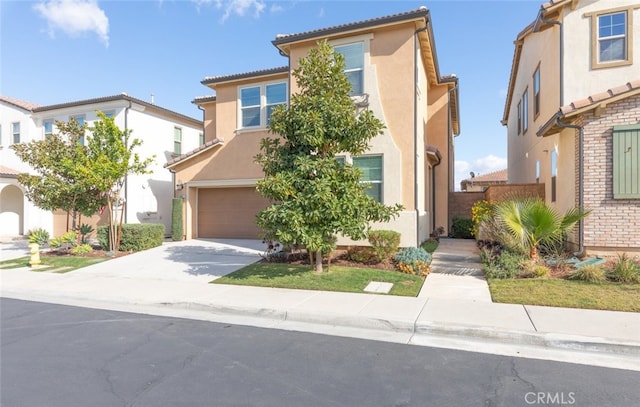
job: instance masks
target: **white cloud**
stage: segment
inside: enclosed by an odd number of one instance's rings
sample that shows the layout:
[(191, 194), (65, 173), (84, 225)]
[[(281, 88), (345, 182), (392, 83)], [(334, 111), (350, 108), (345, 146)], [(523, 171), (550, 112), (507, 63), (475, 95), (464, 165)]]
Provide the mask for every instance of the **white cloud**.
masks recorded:
[(270, 9), (271, 14), (272, 13), (275, 13), (284, 11), (284, 8), (278, 4), (273, 3)]
[(75, 37), (86, 32), (95, 32), (103, 43), (107, 46), (109, 45), (109, 21), (105, 13), (98, 5), (96, 0), (52, 0), (35, 4), (34, 9), (48, 22), (49, 34), (53, 37), (56, 31), (60, 30), (70, 36)]
[(223, 22), (228, 19), (231, 15), (235, 14), (242, 17), (252, 12), (255, 18), (259, 17), (266, 7), (265, 3), (261, 0), (216, 0), (216, 7), (220, 9), (224, 9), (224, 13), (221, 19)]
[(473, 172), (477, 176), (489, 173), (507, 168), (507, 159), (491, 155), (477, 159), (471, 163), (461, 160), (455, 160), (455, 167), (454, 184), (455, 190), (459, 190), (461, 181), (470, 177), (470, 173)]

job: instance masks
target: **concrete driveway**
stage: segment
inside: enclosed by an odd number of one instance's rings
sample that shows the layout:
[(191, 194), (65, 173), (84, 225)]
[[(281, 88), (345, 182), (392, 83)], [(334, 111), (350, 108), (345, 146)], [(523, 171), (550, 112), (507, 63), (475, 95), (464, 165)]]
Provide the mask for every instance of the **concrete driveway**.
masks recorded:
[[(140, 280), (170, 280), (188, 282), (208, 282), (230, 273), (261, 259), (260, 254), (264, 252), (265, 246), (260, 240), (238, 239), (196, 239), (178, 242), (166, 242), (158, 247), (113, 259), (70, 272), (88, 277), (98, 275), (119, 278), (128, 278)], [(1, 243), (2, 260), (28, 255), (27, 243), (23, 242)]]

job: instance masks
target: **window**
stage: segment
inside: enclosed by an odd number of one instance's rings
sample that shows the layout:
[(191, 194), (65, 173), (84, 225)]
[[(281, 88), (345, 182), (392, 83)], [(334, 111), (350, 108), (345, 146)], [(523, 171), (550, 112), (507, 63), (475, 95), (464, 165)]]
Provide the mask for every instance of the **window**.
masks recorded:
[[(76, 116), (71, 116), (71, 119), (75, 119), (80, 127), (84, 127), (85, 122), (85, 118), (84, 115), (78, 115)], [(78, 141), (81, 145), (84, 145), (85, 143), (84, 130)]]
[(540, 179), (540, 162), (538, 159), (535, 164), (536, 178), (536, 183), (539, 183)]
[(613, 127), (613, 199), (640, 199), (640, 166), (640, 125), (625, 125)]
[(44, 133), (45, 139), (53, 135), (53, 120), (45, 120), (43, 123)]
[(383, 184), (382, 171), (382, 156), (378, 155), (379, 156), (369, 156), (353, 157), (353, 165), (360, 169), (362, 173), (361, 182), (369, 185), (369, 187), (366, 191), (367, 195), (379, 202), (382, 202), (382, 188)]
[(115, 112), (113, 111), (107, 111), (109, 112), (104, 112), (104, 113), (107, 118), (113, 118), (115, 116)]
[(182, 131), (182, 129), (178, 127), (174, 127), (174, 154), (179, 155), (181, 154)]
[(517, 107), (517, 127), (518, 135), (522, 134), (522, 103), (523, 102), (519, 101)]
[(346, 157), (344, 156), (336, 156), (335, 158), (338, 163), (342, 166), (344, 166), (346, 163)]
[(287, 86), (285, 82), (241, 88), (239, 92), (240, 106), (240, 121), (239, 128), (259, 127), (263, 127), (267, 125), (271, 114), (276, 106), (287, 103)]
[(201, 146), (205, 144), (204, 133), (200, 132), (199, 135), (199, 145)]
[(630, 65), (632, 62), (633, 40), (632, 30), (633, 24), (633, 15), (634, 9), (626, 7), (586, 14), (584, 15), (591, 18), (591, 42), (592, 68), (602, 68), (625, 65)]
[(12, 140), (13, 144), (17, 144), (20, 143), (20, 123), (18, 122), (14, 122), (16, 123), (12, 123)]
[(557, 154), (555, 150), (555, 149), (551, 151), (551, 175), (552, 173), (551, 182), (551, 202), (555, 202), (556, 200), (556, 193), (557, 159)]
[(533, 76), (533, 85), (534, 97), (533, 101), (534, 119), (538, 116), (540, 112), (540, 67), (538, 66)]
[(364, 45), (361, 41), (357, 43), (348, 44), (334, 47), (334, 50), (344, 56), (345, 64), (345, 73), (352, 87), (351, 95), (362, 95), (364, 92)]
[(525, 90), (525, 91), (522, 98), (522, 131), (523, 135), (527, 131), (528, 127), (528, 90)]

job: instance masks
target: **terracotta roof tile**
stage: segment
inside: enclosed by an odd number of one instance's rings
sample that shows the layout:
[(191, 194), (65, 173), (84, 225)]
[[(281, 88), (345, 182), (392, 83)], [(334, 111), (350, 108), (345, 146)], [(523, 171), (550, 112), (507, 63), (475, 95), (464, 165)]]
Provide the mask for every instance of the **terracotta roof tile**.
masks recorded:
[(470, 178), (465, 179), (460, 182), (504, 182), (508, 181), (508, 169), (504, 169)]
[(561, 114), (566, 115), (572, 113), (578, 110), (594, 106), (603, 101), (623, 94), (632, 91), (640, 90), (640, 79), (638, 80), (633, 80), (623, 85), (608, 89), (608, 90), (591, 95), (586, 98), (571, 102), (571, 103), (560, 108)]
[(282, 73), (289, 72), (289, 66), (283, 66), (281, 67), (273, 68), (253, 71), (249, 72), (226, 75), (218, 76), (206, 77), (200, 82), (204, 85), (235, 80), (251, 78)]
[(17, 176), (20, 172), (16, 170), (6, 166), (0, 165), (0, 177), (11, 178), (16, 178)]
[(30, 111), (34, 110), (36, 108), (40, 107), (40, 105), (30, 102), (22, 100), (9, 97), (1, 96), (0, 95), (0, 100), (13, 105), (22, 109)]
[(223, 140), (217, 138), (207, 142), (193, 150), (169, 160), (164, 166), (166, 168), (174, 165), (189, 158), (198, 154), (214, 146), (223, 144)]

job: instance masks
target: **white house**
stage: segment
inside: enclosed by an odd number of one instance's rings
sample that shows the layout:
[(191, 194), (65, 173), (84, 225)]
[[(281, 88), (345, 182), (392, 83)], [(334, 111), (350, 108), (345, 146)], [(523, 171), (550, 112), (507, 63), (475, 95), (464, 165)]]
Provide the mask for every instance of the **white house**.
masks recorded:
[(142, 158), (155, 156), (154, 162), (149, 168), (151, 174), (127, 176), (125, 187), (126, 202), (125, 223), (163, 223), (167, 234), (171, 232), (171, 200), (174, 194), (172, 174), (162, 166), (173, 157), (197, 148), (203, 141), (201, 121), (124, 94), (45, 106), (41, 106), (0, 95), (0, 236), (13, 236), (26, 234), (32, 228), (44, 228), (56, 236), (67, 230), (67, 217), (40, 210), (24, 197), (23, 189), (17, 181), (17, 173), (30, 171), (29, 167), (17, 158), (10, 145), (43, 139), (47, 134), (56, 131), (55, 122), (75, 118), (82, 123), (91, 124), (97, 117), (97, 110), (113, 117), (118, 128), (132, 131), (132, 137), (142, 140), (143, 144), (136, 150)]

